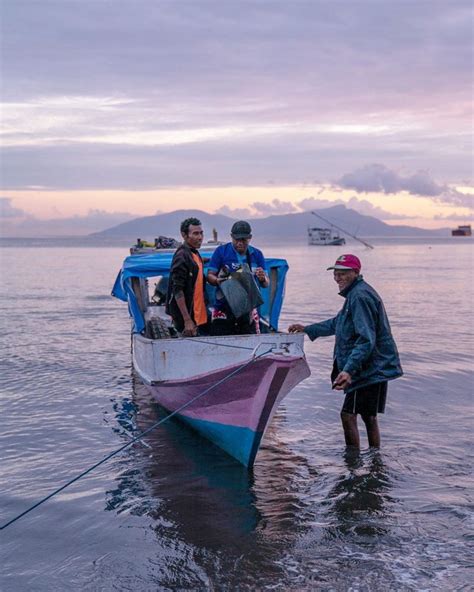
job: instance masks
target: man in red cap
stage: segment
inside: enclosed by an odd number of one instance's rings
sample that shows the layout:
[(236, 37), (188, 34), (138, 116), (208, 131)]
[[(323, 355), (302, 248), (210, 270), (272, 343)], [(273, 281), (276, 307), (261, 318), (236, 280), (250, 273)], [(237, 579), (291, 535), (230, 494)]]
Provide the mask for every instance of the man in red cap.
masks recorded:
[(360, 448), (360, 441), (356, 416), (360, 414), (365, 424), (370, 447), (380, 447), (380, 434), (376, 414), (384, 412), (387, 392), (387, 381), (402, 376), (402, 370), (396, 345), (391, 333), (389, 321), (381, 298), (373, 288), (365, 282), (360, 272), (361, 263), (358, 257), (350, 253), (339, 256), (334, 265), (327, 269), (334, 271), (334, 278), (339, 288), (339, 293), (345, 300), (343, 307), (335, 318), (306, 326), (298, 323), (289, 326), (289, 333), (304, 332), (313, 340), (319, 337), (335, 335), (333, 370), (331, 375), (332, 389), (345, 391), (345, 398), (341, 413), (341, 418), (345, 436), (346, 445)]

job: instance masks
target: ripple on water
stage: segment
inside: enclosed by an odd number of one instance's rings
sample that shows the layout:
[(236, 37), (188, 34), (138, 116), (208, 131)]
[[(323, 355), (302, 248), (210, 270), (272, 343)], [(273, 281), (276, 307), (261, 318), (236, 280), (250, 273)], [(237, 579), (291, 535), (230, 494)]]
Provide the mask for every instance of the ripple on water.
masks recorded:
[[(252, 474), (174, 420), (144, 437), (146, 445), (134, 445), (2, 533), (2, 590), (298, 590), (465, 590), (470, 579), (468, 518), (472, 515), (470, 450), (472, 443), (472, 343), (470, 286), (463, 262), (469, 251), (446, 245), (421, 252), (419, 245), (393, 245), (378, 249), (381, 255), (362, 252), (367, 275), (384, 297), (402, 358), (406, 376), (390, 384), (386, 414), (380, 418), (383, 446), (381, 454), (366, 449), (365, 434), (361, 455), (345, 455), (338, 415), (343, 397), (329, 388), (333, 339), (305, 343), (312, 375), (288, 396), (265, 436)], [(124, 254), (122, 249), (102, 249), (100, 258), (90, 249), (69, 249), (67, 267), (54, 250), (36, 247), (34, 264), (29, 256), (14, 255), (19, 273), (4, 278), (1, 315), (2, 327), (0, 389), (2, 470), (0, 476), (2, 522), (118, 448), (163, 416), (131, 372), (130, 339), (126, 308), (107, 297)], [(334, 316), (342, 302), (321, 263), (330, 254), (292, 245), (285, 250), (291, 266), (281, 327), (297, 321), (311, 322)], [(9, 295), (22, 292), (25, 285), (36, 287), (25, 314), (18, 316), (18, 304)], [(449, 270), (449, 288), (441, 270)], [(392, 274), (384, 272), (388, 259)]]

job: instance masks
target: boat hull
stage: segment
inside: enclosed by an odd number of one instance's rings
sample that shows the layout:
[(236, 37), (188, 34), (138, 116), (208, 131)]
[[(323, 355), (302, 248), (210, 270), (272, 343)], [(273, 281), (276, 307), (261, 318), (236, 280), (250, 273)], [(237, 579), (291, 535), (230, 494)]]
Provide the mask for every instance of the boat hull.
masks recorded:
[(313, 239), (309, 241), (309, 245), (314, 246), (340, 246), (345, 245), (346, 241), (343, 237), (340, 238), (330, 239), (326, 241), (316, 240), (318, 239)]
[[(248, 467), (252, 467), (264, 433), (281, 401), (298, 383), (311, 374), (303, 352), (294, 342), (295, 336), (285, 336), (293, 342), (289, 348), (281, 348), (281, 344), (261, 343), (261, 348), (257, 345), (252, 356), (241, 347), (237, 352), (223, 352), (223, 363), (235, 358), (232, 363), (217, 368), (215, 357), (209, 354), (215, 350), (209, 337), (201, 352), (201, 363), (208, 359), (211, 370), (183, 377), (183, 360), (181, 360), (181, 371), (162, 365), (162, 373), (168, 375), (166, 380), (150, 380), (150, 372), (144, 376), (145, 385), (156, 402), (206, 438)], [(158, 355), (160, 364), (168, 356), (162, 350)], [(189, 339), (181, 347), (196, 348)], [(135, 367), (140, 375), (140, 369), (137, 365), (139, 356), (134, 355)], [(258, 339), (249, 336), (252, 346)], [(181, 374), (180, 378), (172, 378), (171, 374)], [(170, 340), (163, 340), (162, 344), (169, 344)], [(140, 342), (134, 345), (140, 349)]]

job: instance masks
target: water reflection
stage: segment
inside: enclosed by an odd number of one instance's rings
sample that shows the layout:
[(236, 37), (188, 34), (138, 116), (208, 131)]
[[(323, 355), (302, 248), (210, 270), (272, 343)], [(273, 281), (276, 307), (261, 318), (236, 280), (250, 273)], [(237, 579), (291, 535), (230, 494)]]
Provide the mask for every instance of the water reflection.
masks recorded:
[(389, 492), (392, 488), (391, 478), (380, 451), (374, 450), (364, 453), (347, 447), (344, 456), (344, 461), (347, 471), (336, 483), (329, 492), (326, 500), (327, 512), (331, 519), (328, 531), (335, 537), (345, 538), (350, 534), (360, 537), (372, 537), (387, 533), (387, 528), (384, 523), (389, 514), (389, 505), (394, 502)]
[[(195, 547), (214, 548), (236, 544), (244, 551), (255, 544), (255, 537), (265, 536), (281, 543), (284, 537), (287, 544), (302, 528), (299, 518), (302, 502), (298, 493), (302, 473), (308, 473), (305, 459), (294, 454), (278, 437), (278, 423), (284, 422), (283, 415), (277, 415), (267, 433), (253, 473), (178, 421), (171, 420), (145, 437), (146, 448), (135, 444), (122, 462), (134, 466), (121, 473), (116, 489), (107, 492), (107, 509), (119, 512), (128, 511), (138, 515), (145, 514), (153, 518), (156, 533), (176, 536)], [(133, 401), (123, 400), (115, 407), (118, 430), (124, 428), (131, 434), (144, 431), (167, 413), (151, 401), (149, 394), (139, 381), (135, 379)]]
[(297, 454), (284, 443), (279, 435), (284, 429), (285, 420), (284, 409), (280, 409), (268, 429), (254, 469), (255, 475), (254, 489), (256, 496), (256, 504), (260, 511), (262, 518), (258, 528), (268, 542), (278, 543), (285, 543), (287, 547), (292, 546), (299, 537), (310, 528), (305, 515), (312, 505), (310, 490), (313, 484), (319, 477), (317, 470), (313, 467), (305, 456)]

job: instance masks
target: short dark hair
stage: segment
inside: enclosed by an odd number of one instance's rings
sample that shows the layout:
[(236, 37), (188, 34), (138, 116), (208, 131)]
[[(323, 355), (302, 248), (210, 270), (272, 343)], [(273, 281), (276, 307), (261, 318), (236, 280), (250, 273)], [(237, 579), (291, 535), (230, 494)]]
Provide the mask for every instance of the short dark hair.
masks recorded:
[(182, 234), (188, 235), (189, 227), (192, 225), (199, 226), (201, 225), (201, 221), (195, 217), (191, 217), (186, 219), (181, 223), (180, 230)]

